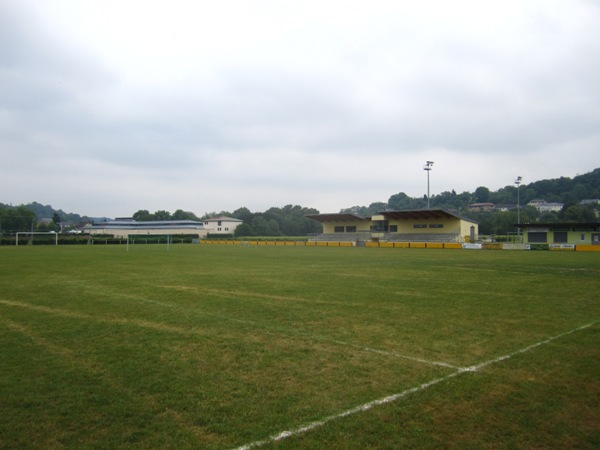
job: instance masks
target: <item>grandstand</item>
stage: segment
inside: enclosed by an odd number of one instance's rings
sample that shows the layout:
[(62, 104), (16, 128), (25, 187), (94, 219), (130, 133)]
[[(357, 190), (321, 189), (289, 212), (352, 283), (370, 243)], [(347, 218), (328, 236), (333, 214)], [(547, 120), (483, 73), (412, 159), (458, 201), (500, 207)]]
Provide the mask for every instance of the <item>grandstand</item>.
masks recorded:
[(463, 217), (442, 209), (427, 209), (423, 210), (384, 211), (370, 217), (364, 217), (349, 213), (307, 215), (306, 217), (321, 222), (323, 226), (323, 233), (311, 237), (311, 240), (320, 241), (352, 241), (358, 246), (370, 241), (393, 242), (472, 242), (478, 239), (478, 223), (470, 219)]

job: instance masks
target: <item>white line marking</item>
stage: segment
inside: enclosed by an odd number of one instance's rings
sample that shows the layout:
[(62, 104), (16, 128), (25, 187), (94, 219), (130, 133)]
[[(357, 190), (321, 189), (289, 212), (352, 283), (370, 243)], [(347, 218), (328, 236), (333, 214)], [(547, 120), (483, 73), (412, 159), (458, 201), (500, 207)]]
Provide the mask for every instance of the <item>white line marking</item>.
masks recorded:
[(291, 430), (284, 431), (263, 440), (256, 441), (236, 448), (236, 450), (247, 450), (269, 444), (319, 428), (330, 422), (362, 412), (367, 411), (376, 406), (382, 405), (394, 402), (404, 397), (418, 392), (462, 374), (470, 372), (475, 372), (490, 365), (512, 358), (514, 356), (525, 353), (540, 346), (544, 345), (568, 335), (595, 325), (600, 321), (595, 321), (581, 326), (510, 353), (476, 365), (460, 369), (455, 372), (443, 377), (435, 379), (417, 386), (389, 396), (369, 402), (342, 412)]
[(545, 345), (553, 341), (576, 332), (590, 327), (594, 325), (600, 321), (595, 321), (573, 329), (563, 333), (546, 339), (542, 341), (536, 343), (524, 348), (518, 350), (512, 353), (498, 357), (494, 359), (463, 369), (463, 371), (468, 371), (472, 372), (477, 371), (489, 365), (497, 363), (515, 356), (529, 351), (540, 346)]
[[(346, 346), (353, 347), (359, 349), (363, 351), (375, 353), (387, 356), (392, 356), (413, 361), (429, 365), (438, 366), (459, 370), (464, 370), (466, 369), (443, 362), (437, 361), (433, 361), (415, 357), (404, 355), (397, 353), (384, 350), (376, 349), (346, 342), (327, 338), (322, 338), (322, 340)], [(319, 338), (318, 336), (314, 336), (315, 338)]]

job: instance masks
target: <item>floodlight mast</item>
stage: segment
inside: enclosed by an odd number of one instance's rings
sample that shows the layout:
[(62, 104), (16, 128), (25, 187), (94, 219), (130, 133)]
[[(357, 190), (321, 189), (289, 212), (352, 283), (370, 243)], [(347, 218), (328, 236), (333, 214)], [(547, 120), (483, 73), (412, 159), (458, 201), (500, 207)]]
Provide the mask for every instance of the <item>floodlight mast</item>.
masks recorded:
[(432, 169), (432, 167), (434, 163), (433, 161), (427, 161), (424, 167), (424, 170), (427, 171), (427, 209), (430, 209), (430, 188), (429, 173)]
[(520, 222), (520, 185), (522, 181), (522, 177), (518, 176), (514, 182), (514, 183), (517, 187), (517, 216), (518, 214), (517, 221), (517, 232), (518, 242), (522, 241), (521, 240), (520, 235), (520, 226), (519, 228)]

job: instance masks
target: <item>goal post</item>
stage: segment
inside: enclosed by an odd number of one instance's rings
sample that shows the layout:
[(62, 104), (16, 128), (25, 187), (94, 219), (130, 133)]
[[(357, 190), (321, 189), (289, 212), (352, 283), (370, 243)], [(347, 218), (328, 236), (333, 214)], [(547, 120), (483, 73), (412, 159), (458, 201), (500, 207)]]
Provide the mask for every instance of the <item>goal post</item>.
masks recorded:
[(133, 234), (127, 234), (127, 240), (126, 251), (129, 252), (130, 250), (130, 246), (144, 244), (166, 244), (166, 251), (170, 251), (172, 242), (172, 234)]
[(31, 237), (30, 244), (34, 245), (33, 244), (34, 235), (51, 235), (55, 237), (55, 245), (58, 245), (58, 233), (54, 232), (38, 232), (25, 231), (21, 232), (17, 232), (15, 242), (16, 246), (20, 245), (19, 244), (19, 236), (22, 235), (31, 235)]

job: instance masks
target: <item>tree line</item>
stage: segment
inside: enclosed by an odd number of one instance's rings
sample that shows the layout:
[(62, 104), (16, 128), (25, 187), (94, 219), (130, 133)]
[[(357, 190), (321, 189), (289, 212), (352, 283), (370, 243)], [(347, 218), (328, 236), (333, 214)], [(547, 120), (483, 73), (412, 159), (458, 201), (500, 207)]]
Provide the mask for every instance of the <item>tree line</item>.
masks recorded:
[(281, 208), (273, 207), (263, 212), (251, 212), (247, 207), (241, 207), (232, 212), (226, 211), (207, 213), (201, 217), (197, 217), (194, 213), (178, 210), (172, 214), (167, 211), (161, 210), (151, 213), (147, 210), (140, 210), (134, 213), (132, 217), (137, 221), (184, 220), (191, 220), (202, 221), (212, 218), (222, 216), (233, 218), (244, 221), (235, 230), (235, 237), (262, 236), (303, 236), (320, 232), (322, 226), (317, 222), (306, 218), (306, 214), (319, 214), (318, 210), (297, 205), (287, 205)]
[[(600, 199), (600, 167), (588, 173), (571, 178), (565, 177), (538, 181), (527, 184), (522, 184), (518, 189), (516, 185), (510, 185), (491, 192), (489, 188), (483, 186), (477, 187), (475, 191), (458, 193), (454, 190), (442, 192), (438, 194), (432, 194), (430, 198), (430, 207), (435, 208), (440, 208), (467, 213), (469, 205), (476, 203), (493, 203), (497, 205), (516, 205), (519, 197), (519, 205), (525, 205), (535, 199), (542, 199), (548, 202), (563, 203), (566, 209), (579, 204), (581, 200), (590, 199)], [(404, 193), (400, 192), (389, 197), (388, 202), (374, 202), (367, 206), (355, 206), (342, 209), (341, 212), (347, 212), (367, 216), (388, 209), (395, 210), (418, 209), (427, 208), (427, 197), (411, 197)]]
[[(429, 205), (433, 208), (442, 208), (478, 221), (480, 234), (503, 234), (514, 232), (518, 214), (522, 223), (597, 222), (600, 213), (598, 204), (580, 204), (583, 199), (600, 199), (600, 167), (588, 173), (571, 178), (563, 177), (556, 179), (543, 180), (517, 186), (506, 186), (495, 191), (483, 186), (478, 187), (472, 192), (445, 191), (431, 196)], [(319, 210), (296, 205), (287, 205), (283, 207), (273, 207), (263, 212), (251, 212), (247, 207), (241, 207), (232, 212), (224, 211), (207, 213), (199, 218), (195, 213), (179, 209), (172, 213), (161, 209), (152, 213), (144, 209), (136, 211), (132, 216), (137, 221), (188, 220), (202, 221), (217, 216), (231, 217), (244, 221), (236, 230), (236, 236), (302, 236), (321, 232), (321, 223), (306, 218), (306, 214), (318, 214)], [(13, 206), (0, 204), (0, 233), (11, 233), (21, 231), (54, 231), (65, 230), (64, 225), (79, 226), (92, 221), (89, 217), (55, 210), (50, 206), (34, 202), (28, 205)], [(356, 206), (340, 209), (341, 213), (351, 213), (367, 217), (385, 210), (410, 210), (427, 208), (427, 197), (411, 197), (401, 192), (390, 196), (387, 202), (374, 202), (367, 206)], [(537, 209), (525, 205), (533, 199), (539, 199), (565, 204), (561, 211), (540, 213)], [(474, 203), (492, 203), (506, 206), (506, 210), (472, 211), (468, 206)], [(521, 207), (518, 213), (516, 207), (518, 197)], [(41, 221), (44, 217), (52, 220)]]

